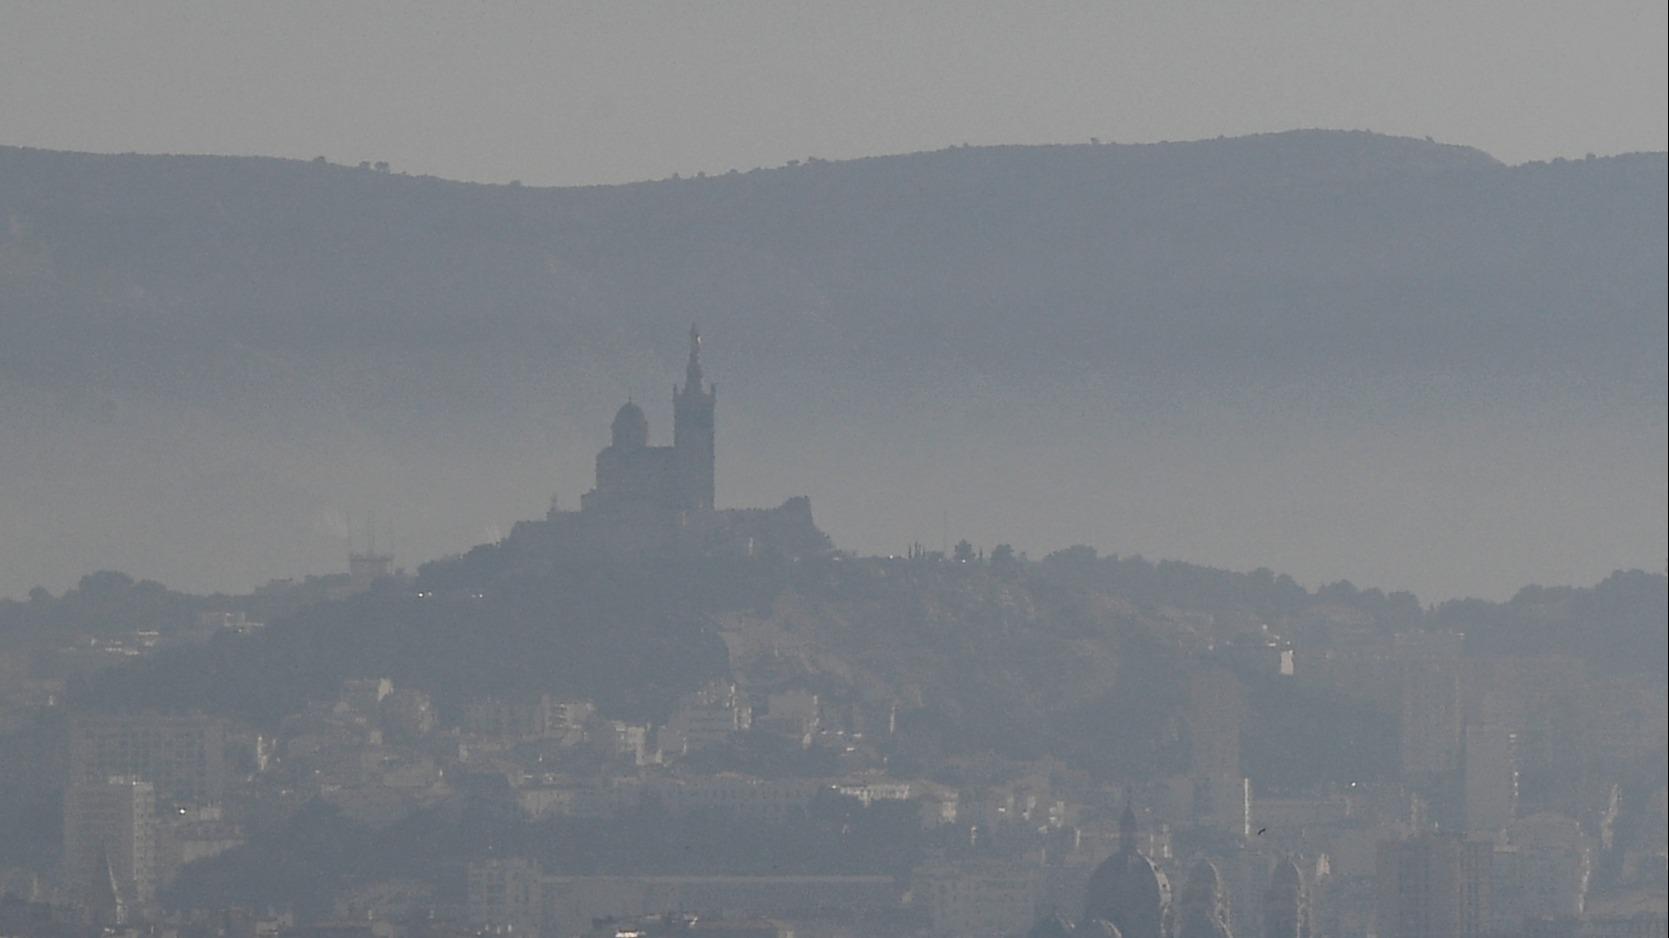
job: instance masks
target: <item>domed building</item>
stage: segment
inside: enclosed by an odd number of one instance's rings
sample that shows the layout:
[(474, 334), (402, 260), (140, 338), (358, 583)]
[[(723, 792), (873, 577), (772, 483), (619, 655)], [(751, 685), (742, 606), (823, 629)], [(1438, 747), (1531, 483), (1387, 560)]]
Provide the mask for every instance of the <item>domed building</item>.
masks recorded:
[(723, 556), (738, 558), (762, 556), (803, 557), (827, 555), (833, 545), (813, 522), (809, 499), (798, 495), (773, 508), (715, 508), (716, 436), (715, 432), (716, 386), (706, 380), (700, 332), (691, 327), (684, 384), (672, 386), (673, 428), (671, 445), (651, 445), (649, 421), (642, 407), (630, 399), (618, 409), (610, 426), (610, 442), (595, 457), (595, 486), (581, 495), (579, 511), (562, 511), (554, 497), (543, 521), (519, 521), (501, 547), (512, 564), (541, 564), (570, 559)]
[(634, 508), (668, 511), (710, 511), (714, 508), (716, 388), (705, 382), (700, 356), (701, 344), (700, 334), (692, 326), (685, 385), (673, 387), (674, 411), (674, 440), (672, 446), (650, 447), (648, 420), (640, 406), (630, 400), (619, 409), (611, 426), (611, 444), (597, 455), (595, 488), (581, 497), (584, 510), (618, 510)]
[(1298, 865), (1291, 858), (1283, 858), (1275, 866), (1264, 902), (1264, 938), (1314, 938), (1313, 912), (1309, 893)]
[(611, 425), (611, 445), (622, 450), (635, 450), (647, 447), (649, 430), (647, 417), (641, 408), (634, 402), (630, 400), (619, 409)]
[(1152, 861), (1136, 849), (1136, 818), (1128, 805), (1120, 822), (1120, 845), (1118, 851), (1101, 863), (1092, 874), (1087, 887), (1083, 920), (1085, 924), (1100, 920), (1112, 925), (1123, 938), (1171, 938), (1172, 896), (1169, 880)]
[(1192, 868), (1177, 905), (1177, 938), (1232, 938), (1229, 903), (1218, 868), (1208, 860), (1200, 859)]

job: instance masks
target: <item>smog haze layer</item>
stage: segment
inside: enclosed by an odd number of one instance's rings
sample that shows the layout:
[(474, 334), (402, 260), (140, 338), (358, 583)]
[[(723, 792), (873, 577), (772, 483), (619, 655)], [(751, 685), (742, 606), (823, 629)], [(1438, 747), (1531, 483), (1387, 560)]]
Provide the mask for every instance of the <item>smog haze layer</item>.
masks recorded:
[[(1506, 595), (1527, 582), (1590, 583), (1619, 567), (1659, 568), (1663, 560), (1665, 12), (1661, 4), (1414, 3), (1229, 8), (1191, 1), (1048, 10), (1001, 4), (354, 4), (1, 4), (0, 153), (0, 387), (5, 390), (0, 595), (63, 586), (102, 566), (204, 591), (335, 569), (371, 514), (406, 564), (468, 548), (587, 490), (612, 411), (628, 395), (645, 403), (654, 440), (670, 434), (669, 389), (691, 320), (709, 332), (713, 375), (724, 385), (720, 502), (759, 505), (804, 493), (841, 546), (884, 553), (963, 538), (1044, 552), (1070, 544), (1416, 590), (1426, 597)], [(240, 154), (249, 158), (93, 156), (88, 153)]]
[(670, 437), (670, 396), (692, 320), (709, 335), (709, 376), (721, 385), (720, 503), (765, 506), (804, 493), (838, 545), (880, 554), (962, 538), (1042, 553), (1072, 543), (1244, 569), (1267, 566), (1313, 584), (1345, 578), (1427, 596), (1506, 595), (1525, 583), (1586, 583), (1664, 555), (1664, 155), (1505, 166), (1479, 150), (1357, 133), (1304, 132), (1163, 145), (971, 148), (615, 187), (572, 189), (473, 185), (318, 162), (0, 151), (6, 398), (6, 592), (63, 587), (88, 570), (111, 567), (194, 590), (241, 590), (269, 578), (336, 569), (370, 513), (407, 564), (465, 549), (586, 490), (614, 408), (629, 396), (644, 404), (656, 442)]

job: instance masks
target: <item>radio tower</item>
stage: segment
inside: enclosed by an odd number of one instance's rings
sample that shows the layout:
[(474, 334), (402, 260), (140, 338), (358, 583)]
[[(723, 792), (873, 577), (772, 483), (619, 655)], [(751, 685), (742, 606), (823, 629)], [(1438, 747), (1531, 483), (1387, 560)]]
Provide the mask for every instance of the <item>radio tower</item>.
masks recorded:
[(367, 549), (363, 552), (352, 551), (351, 529), (349, 560), (350, 591), (356, 593), (368, 590), (377, 580), (391, 576), (394, 559), (393, 553), (379, 553), (376, 546), (375, 517), (373, 512), (368, 519), (368, 530)]

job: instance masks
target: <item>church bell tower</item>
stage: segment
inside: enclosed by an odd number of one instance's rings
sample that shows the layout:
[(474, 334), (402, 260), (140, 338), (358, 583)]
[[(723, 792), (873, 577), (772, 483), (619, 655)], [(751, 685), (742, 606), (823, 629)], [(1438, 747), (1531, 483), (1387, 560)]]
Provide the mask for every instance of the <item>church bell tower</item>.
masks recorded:
[(700, 358), (701, 338), (698, 330), (692, 324), (685, 383), (682, 387), (674, 386), (674, 446), (681, 504), (685, 509), (710, 510), (714, 509), (715, 477), (715, 417), (716, 386), (705, 384)]

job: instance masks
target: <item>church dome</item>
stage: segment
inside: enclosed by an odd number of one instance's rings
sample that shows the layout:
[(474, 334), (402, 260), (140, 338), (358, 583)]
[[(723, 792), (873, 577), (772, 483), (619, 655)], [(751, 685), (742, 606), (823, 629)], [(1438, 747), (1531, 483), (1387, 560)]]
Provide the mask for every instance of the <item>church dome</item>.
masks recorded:
[(1272, 873), (1270, 885), (1264, 895), (1264, 933), (1270, 936), (1288, 936), (1292, 938), (1310, 938), (1314, 933), (1311, 908), (1302, 873), (1296, 862), (1289, 856), (1278, 861)]
[(1208, 859), (1202, 858), (1194, 863), (1189, 874), (1189, 879), (1183, 892), (1201, 897), (1214, 897), (1222, 891), (1222, 877), (1215, 864)]
[(1168, 933), (1171, 907), (1171, 888), (1168, 878), (1149, 860), (1128, 843), (1107, 859), (1092, 873), (1087, 887), (1084, 919), (1089, 922), (1100, 918), (1117, 927), (1124, 938), (1162, 938)]
[(1206, 859), (1200, 859), (1192, 868), (1179, 900), (1177, 910), (1178, 925), (1176, 938), (1232, 938), (1228, 900), (1221, 876), (1215, 864)]
[(1120, 820), (1119, 849), (1092, 872), (1086, 891), (1084, 920), (1089, 921), (1100, 919), (1115, 926), (1123, 938), (1167, 938), (1171, 929), (1171, 887), (1167, 877), (1154, 863), (1136, 849), (1137, 823), (1133, 808), (1127, 804)]
[(612, 423), (612, 445), (618, 448), (641, 448), (647, 446), (648, 438), (648, 422), (643, 410), (633, 402), (628, 401), (618, 411)]

